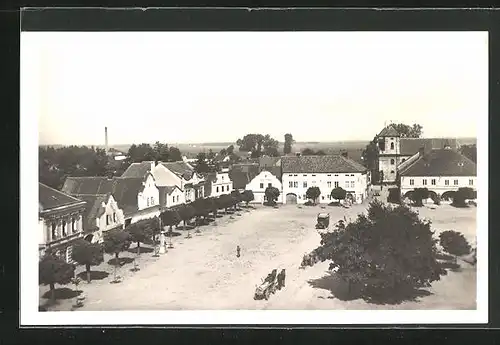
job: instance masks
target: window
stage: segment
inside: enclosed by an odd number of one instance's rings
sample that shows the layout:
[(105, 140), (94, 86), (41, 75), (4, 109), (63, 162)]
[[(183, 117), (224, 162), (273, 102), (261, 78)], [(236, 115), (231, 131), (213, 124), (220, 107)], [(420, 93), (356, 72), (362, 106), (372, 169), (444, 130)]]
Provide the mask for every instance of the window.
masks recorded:
[(332, 176), (330, 175), (332, 174), (327, 174), (328, 177)]
[(268, 183), (268, 187), (272, 187), (272, 183)]
[(175, 203), (175, 196), (171, 197), (173, 198), (172, 201), (173, 199), (173, 203)]
[(179, 195), (176, 196), (176, 201), (179, 202)]
[(219, 191), (219, 187), (217, 185), (216, 190), (217, 194)]
[(335, 188), (339, 187), (339, 182), (337, 181), (334, 182), (334, 186)]
[(221, 187), (222, 192), (226, 191), (225, 190), (224, 186), (221, 186)]
[(436, 179), (431, 179), (431, 185), (436, 185)]
[(307, 177), (307, 174), (303, 174), (304, 177)]
[(150, 201), (148, 197), (147, 202), (147, 207), (151, 206), (150, 205)]
[(117, 220), (116, 213), (113, 213), (113, 220), (116, 224)]
[(262, 183), (260, 183), (260, 187), (261, 189), (264, 188), (264, 184)]
[(304, 201), (306, 199), (306, 195), (304, 193), (303, 197)]
[(396, 172), (393, 170), (391, 170), (390, 173), (393, 174)]
[(456, 180), (458, 179), (454, 180), (454, 185), (458, 185), (458, 180)]
[(224, 181), (224, 176), (221, 176), (222, 181)]
[(422, 182), (423, 185), (427, 185), (427, 179), (423, 179)]
[(331, 181), (328, 181), (327, 183), (327, 187), (330, 188), (331, 188)]
[(354, 177), (354, 174), (349, 175), (352, 177)]
[(299, 176), (296, 174), (294, 174), (294, 176)]
[(350, 183), (352, 189), (353, 187), (354, 189), (355, 183), (355, 181), (351, 181), (351, 185)]
[(294, 175), (290, 174), (289, 174), (290, 177)]
[(292, 188), (293, 186), (293, 182), (291, 181), (289, 181), (289, 188)]
[(469, 185), (473, 185), (473, 179), (469, 179)]
[(314, 177), (317, 175), (313, 174), (311, 175)]
[(53, 239), (57, 238), (57, 227), (55, 222), (51, 222), (53, 223), (50, 223), (50, 225), (52, 236)]
[(72, 224), (71, 229), (72, 227), (72, 231), (73, 233), (76, 229), (76, 219), (74, 218), (72, 218)]
[(303, 184), (303, 188), (307, 188), (307, 181), (304, 181)]
[(333, 175), (336, 176), (338, 176), (338, 174)]
[(414, 179), (410, 179), (409, 182), (409, 183), (412, 187), (414, 184)]
[(66, 226), (67, 224), (65, 220), (63, 220), (62, 223), (62, 236), (66, 236), (67, 235)]
[(391, 165), (394, 165), (395, 164), (395, 160), (393, 159), (391, 159), (390, 162)]
[(445, 180), (445, 185), (448, 186), (449, 184), (449, 180)]
[(312, 185), (315, 185), (316, 183), (316, 181), (312, 181)]
[(154, 197), (151, 197), (151, 205), (154, 205)]
[(106, 225), (109, 225), (111, 222), (111, 216), (110, 215), (106, 215)]
[(298, 188), (298, 182), (296, 181), (295, 180), (293, 184), (294, 188)]
[(391, 142), (390, 145), (390, 149), (393, 150), (394, 150), (394, 142)]
[(322, 196), (322, 200), (326, 199), (324, 198), (326, 197)]
[(349, 181), (345, 181), (345, 188), (349, 188)]
[(350, 174), (346, 174), (344, 175), (348, 177), (349, 175)]

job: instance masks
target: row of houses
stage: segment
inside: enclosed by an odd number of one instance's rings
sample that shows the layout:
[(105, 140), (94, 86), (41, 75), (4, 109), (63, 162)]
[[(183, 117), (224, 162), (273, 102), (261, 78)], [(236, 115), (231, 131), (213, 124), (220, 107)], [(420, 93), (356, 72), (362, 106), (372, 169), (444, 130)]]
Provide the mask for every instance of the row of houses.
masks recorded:
[[(249, 160), (226, 167), (217, 172), (203, 175), (196, 173), (192, 165), (185, 160), (178, 162), (160, 162), (148, 161), (131, 164), (121, 177), (67, 177), (61, 192), (41, 184), (39, 188), (40, 251), (42, 255), (48, 246), (55, 247), (61, 256), (70, 261), (71, 243), (73, 239), (82, 237), (91, 242), (102, 242), (103, 232), (117, 228), (123, 228), (140, 220), (158, 216), (163, 209), (190, 202), (202, 197), (215, 197), (235, 191), (253, 190), (256, 203), (263, 203), (265, 199), (265, 189), (271, 186), (280, 190), (279, 203), (290, 204), (301, 204), (307, 201), (306, 194), (307, 188), (317, 186), (320, 190), (319, 203), (328, 203), (332, 201), (330, 195), (333, 188), (340, 187), (347, 191), (347, 196), (353, 203), (361, 203), (367, 198), (371, 183), (370, 172), (361, 164), (344, 155), (304, 156), (293, 155), (280, 157), (263, 157), (257, 160)], [(392, 127), (386, 127), (378, 136), (379, 154), (379, 165), (384, 182), (398, 185), (403, 197), (416, 188), (425, 187), (438, 195), (464, 187), (474, 187), (476, 183), (476, 164), (459, 153), (453, 143), (447, 140), (424, 139), (420, 140), (401, 138)]]

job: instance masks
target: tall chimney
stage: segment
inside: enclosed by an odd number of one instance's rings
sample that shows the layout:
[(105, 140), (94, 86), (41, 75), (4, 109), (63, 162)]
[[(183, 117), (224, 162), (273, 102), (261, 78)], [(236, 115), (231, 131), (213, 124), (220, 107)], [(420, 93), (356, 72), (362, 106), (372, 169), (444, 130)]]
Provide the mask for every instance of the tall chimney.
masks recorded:
[(107, 127), (105, 127), (105, 151), (107, 155), (109, 149), (108, 144), (108, 134)]

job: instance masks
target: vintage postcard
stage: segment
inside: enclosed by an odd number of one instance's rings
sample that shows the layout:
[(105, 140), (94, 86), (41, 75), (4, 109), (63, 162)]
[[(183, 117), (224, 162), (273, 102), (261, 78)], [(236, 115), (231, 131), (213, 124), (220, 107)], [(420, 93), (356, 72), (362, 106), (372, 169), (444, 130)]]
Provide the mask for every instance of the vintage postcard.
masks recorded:
[(487, 321), (487, 195), (488, 32), (21, 32), (21, 325), (167, 324), (238, 324), (475, 323)]

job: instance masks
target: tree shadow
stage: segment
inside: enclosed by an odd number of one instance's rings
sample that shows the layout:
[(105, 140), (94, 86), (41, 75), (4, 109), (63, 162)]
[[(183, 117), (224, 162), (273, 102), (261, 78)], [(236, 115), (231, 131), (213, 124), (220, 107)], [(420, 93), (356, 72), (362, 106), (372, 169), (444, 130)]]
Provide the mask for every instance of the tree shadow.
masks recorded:
[(134, 258), (126, 257), (122, 257), (118, 258), (118, 260), (115, 258), (110, 259), (107, 263), (110, 265), (115, 266), (118, 264), (120, 266), (131, 263), (134, 261)]
[[(75, 290), (65, 287), (61, 288), (58, 288), (54, 289), (55, 293), (55, 299), (58, 300), (63, 300), (68, 299), (75, 298), (81, 294), (83, 292), (80, 290)], [(49, 290), (42, 295), (42, 298), (49, 299), (51, 298), (51, 291)], [(44, 304), (43, 307), (47, 308), (49, 304)]]
[(181, 225), (180, 224), (177, 228), (177, 229), (185, 231), (194, 229), (195, 226), (188, 224), (185, 225), (187, 226)]
[(345, 281), (336, 273), (329, 273), (321, 278), (307, 281), (313, 288), (329, 290), (333, 297), (343, 301), (350, 301), (358, 299), (361, 299), (368, 303), (381, 305), (388, 304), (399, 304), (406, 301), (418, 301), (419, 298), (431, 295), (432, 293), (426, 290), (416, 288), (409, 286), (402, 286), (392, 289), (386, 289), (377, 293), (368, 293), (361, 284), (352, 284), (350, 285)]
[[(90, 277), (91, 281), (96, 280), (102, 280), (108, 277), (109, 275), (109, 273), (104, 271), (90, 271)], [(77, 274), (78, 279), (79, 278), (86, 282), (87, 280), (87, 275), (86, 271), (83, 271)]]
[[(152, 253), (154, 250), (154, 248), (146, 247), (142, 247), (141, 245), (139, 252), (139, 254), (148, 253)], [(127, 251), (130, 253), (137, 254), (137, 247), (133, 248), (129, 248)]]

